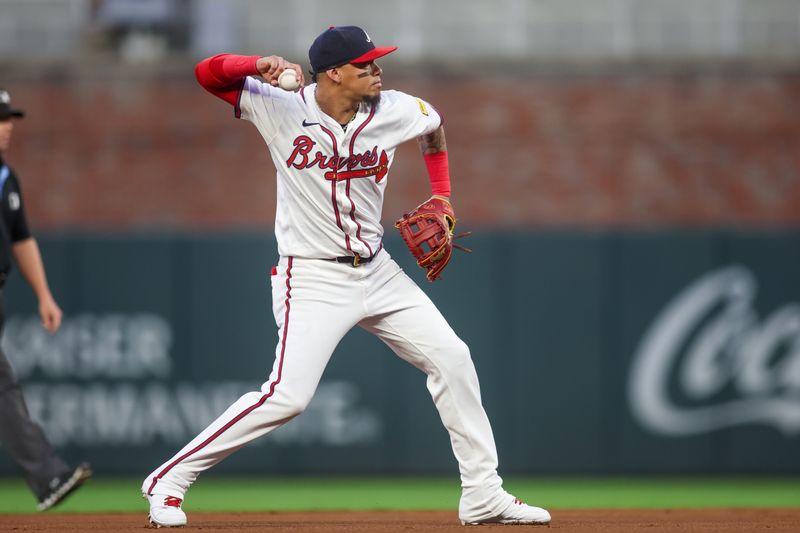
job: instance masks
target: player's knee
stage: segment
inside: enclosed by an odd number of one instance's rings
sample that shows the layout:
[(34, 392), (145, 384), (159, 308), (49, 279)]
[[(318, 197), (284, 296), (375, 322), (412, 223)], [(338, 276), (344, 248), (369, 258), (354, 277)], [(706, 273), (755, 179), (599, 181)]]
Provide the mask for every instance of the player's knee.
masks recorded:
[(296, 393), (285, 398), (285, 405), (288, 417), (292, 417), (297, 416), (304, 412), (310, 403), (313, 397), (313, 394)]
[(248, 393), (239, 400), (245, 404), (261, 404), (255, 414), (263, 414), (271, 419), (274, 414), (276, 409), (280, 417), (288, 420), (300, 414), (304, 411), (311, 400), (311, 396), (293, 391), (291, 393), (278, 388), (271, 392)]
[(450, 350), (454, 359), (460, 362), (471, 361), (471, 355), (470, 350), (467, 344), (459, 338), (455, 338), (455, 340), (451, 343)]
[(440, 364), (444, 366), (452, 373), (462, 371), (472, 372), (473, 366), (469, 346), (456, 336), (451, 342), (442, 348), (444, 351), (444, 356), (440, 358)]

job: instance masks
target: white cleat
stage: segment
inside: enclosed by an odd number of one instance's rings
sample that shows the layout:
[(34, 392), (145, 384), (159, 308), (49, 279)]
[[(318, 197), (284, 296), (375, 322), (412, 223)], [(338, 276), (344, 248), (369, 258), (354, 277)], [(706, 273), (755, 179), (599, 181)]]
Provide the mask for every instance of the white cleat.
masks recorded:
[(520, 525), (549, 525), (551, 518), (549, 512), (541, 508), (528, 505), (518, 499), (514, 499), (507, 509), (496, 516), (484, 519), (472, 520), (462, 520), (461, 523), (468, 526), (487, 524)]
[(150, 504), (149, 517), (150, 524), (156, 528), (165, 527), (184, 527), (187, 523), (187, 516), (181, 508), (182, 499), (175, 497), (161, 494), (145, 495)]

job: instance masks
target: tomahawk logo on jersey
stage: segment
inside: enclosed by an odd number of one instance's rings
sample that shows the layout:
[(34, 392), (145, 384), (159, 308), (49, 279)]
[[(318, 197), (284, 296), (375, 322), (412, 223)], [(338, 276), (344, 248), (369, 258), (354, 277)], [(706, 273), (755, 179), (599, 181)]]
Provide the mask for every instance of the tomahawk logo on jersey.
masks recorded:
[(295, 93), (287, 92), (249, 76), (243, 84), (236, 115), (255, 124), (266, 142), (277, 167), (277, 192), (276, 235), (281, 256), (325, 258), (356, 254), (367, 258), (380, 249), (383, 229), (380, 223), (383, 200), (389, 170), (397, 145), (436, 130), (441, 124), (441, 117), (430, 104), (402, 92), (389, 90), (383, 91), (378, 105), (363, 102), (351, 123), (344, 128), (320, 109), (316, 101), (314, 83)]

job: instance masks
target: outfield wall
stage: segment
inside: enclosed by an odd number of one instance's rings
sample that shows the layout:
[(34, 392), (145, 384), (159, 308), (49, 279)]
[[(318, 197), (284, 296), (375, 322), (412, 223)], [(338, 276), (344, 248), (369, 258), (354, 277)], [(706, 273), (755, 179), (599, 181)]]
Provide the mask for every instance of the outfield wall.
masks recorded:
[[(483, 400), (492, 419), (504, 474), (669, 473), (712, 474), (727, 473), (800, 474), (800, 231), (709, 231), (480, 233), (470, 239), (474, 254), (457, 256), (442, 281), (429, 285), (394, 234), (386, 242), (386, 247), (431, 296), (470, 347), (481, 379)], [(52, 338), (39, 327), (32, 297), (16, 271), (5, 292), (8, 318), (3, 344), (23, 382), (30, 409), (67, 459), (89, 459), (99, 472), (142, 475), (179, 448), (241, 394), (259, 386), (271, 369), (277, 337), (271, 311), (268, 274), (276, 255), (274, 239), (267, 233), (120, 236), (52, 235), (39, 238), (53, 289), (66, 314), (62, 329)], [(457, 468), (420, 372), (396, 358), (383, 344), (358, 329), (341, 341), (309, 410), (288, 425), (227, 459), (217, 470), (232, 473), (284, 474), (455, 473)], [(0, 475), (15, 471), (7, 455), (0, 454)]]
[[(406, 77), (387, 64), (384, 85), (426, 99), (444, 116), (456, 211), (465, 223), (498, 228), (526, 228), (779, 227), (800, 225), (800, 79), (794, 73), (650, 73), (633, 69), (620, 72), (515, 74), (500, 90), (487, 90), (484, 74), (476, 78)], [(188, 231), (273, 228), (276, 202), (275, 169), (262, 139), (253, 126), (233, 117), (232, 109), (197, 86), (190, 63), (158, 74), (121, 70), (60, 70), (58, 76), (6, 79), (1, 82), (27, 117), (16, 125), (6, 162), (19, 172), (29, 218), (39, 231), (98, 230), (121, 232), (170, 229)], [(386, 224), (422, 201), (430, 188), (416, 142), (401, 144), (391, 167), (383, 211)]]

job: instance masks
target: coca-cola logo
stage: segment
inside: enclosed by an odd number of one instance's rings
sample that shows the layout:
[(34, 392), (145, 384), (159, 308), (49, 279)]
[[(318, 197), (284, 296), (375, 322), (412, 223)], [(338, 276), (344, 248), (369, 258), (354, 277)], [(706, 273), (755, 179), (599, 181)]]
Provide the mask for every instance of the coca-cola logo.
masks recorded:
[(671, 436), (686, 436), (747, 424), (764, 424), (773, 426), (790, 437), (800, 432), (800, 305), (793, 303), (779, 307), (760, 320), (754, 308), (757, 291), (756, 277), (746, 267), (730, 266), (703, 276), (681, 291), (658, 315), (645, 333), (634, 355), (628, 383), (628, 399), (633, 416), (645, 427), (654, 433)]

